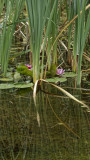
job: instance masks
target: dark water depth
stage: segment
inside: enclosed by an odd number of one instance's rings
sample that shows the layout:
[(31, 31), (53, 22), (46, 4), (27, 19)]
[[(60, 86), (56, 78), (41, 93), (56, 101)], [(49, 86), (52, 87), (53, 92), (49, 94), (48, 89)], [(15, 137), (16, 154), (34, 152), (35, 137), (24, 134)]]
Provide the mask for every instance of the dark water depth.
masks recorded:
[[(37, 92), (36, 105), (34, 105), (33, 96), (33, 91), (28, 89), (10, 90), (0, 90), (0, 160), (90, 160), (90, 140), (89, 129), (90, 125), (89, 120), (89, 113), (86, 109), (81, 107), (81, 105), (67, 97), (58, 90), (46, 84), (42, 87), (42, 91)], [(74, 88), (64, 88), (72, 94), (77, 98), (85, 101), (86, 98), (86, 104), (88, 105), (90, 104), (89, 99), (89, 90), (78, 90)]]

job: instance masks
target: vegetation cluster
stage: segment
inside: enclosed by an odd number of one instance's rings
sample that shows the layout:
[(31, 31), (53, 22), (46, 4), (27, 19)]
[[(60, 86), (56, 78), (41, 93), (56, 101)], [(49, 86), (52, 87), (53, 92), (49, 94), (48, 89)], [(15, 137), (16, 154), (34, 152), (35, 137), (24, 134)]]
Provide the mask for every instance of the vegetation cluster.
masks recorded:
[[(82, 60), (83, 56), (90, 62), (89, 54), (88, 49), (86, 50), (86, 46), (89, 47), (90, 39), (89, 33), (90, 29), (90, 7), (89, 0), (82, 0), (84, 1), (78, 0), (39, 0), (11, 0), (5, 1), (7, 0), (0, 0), (0, 71), (2, 76), (2, 72), (5, 77), (8, 70), (8, 65), (12, 61), (19, 58), (21, 56), (25, 55), (24, 59), (22, 62), (22, 67), (16, 67), (19, 65), (15, 63), (15, 69), (21, 74), (32, 77), (34, 84), (38, 80), (47, 78), (48, 76), (52, 77), (56, 75), (60, 68), (61, 69), (66, 71), (69, 65), (71, 70), (77, 74), (77, 85), (80, 85), (81, 81), (81, 74)], [(24, 48), (18, 53), (12, 53), (12, 48), (13, 44), (15, 45), (17, 41), (23, 44)], [(32, 66), (32, 69), (30, 70), (25, 66), (26, 60), (25, 62), (25, 57), (30, 58), (28, 64)], [(84, 49), (87, 52), (85, 54)], [(16, 47), (17, 49), (17, 44)]]

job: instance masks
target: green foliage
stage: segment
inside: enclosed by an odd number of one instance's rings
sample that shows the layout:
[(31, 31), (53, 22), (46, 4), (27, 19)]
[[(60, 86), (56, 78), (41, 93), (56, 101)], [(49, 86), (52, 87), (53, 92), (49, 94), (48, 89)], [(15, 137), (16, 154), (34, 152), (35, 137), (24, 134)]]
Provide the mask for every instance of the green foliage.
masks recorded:
[(29, 88), (33, 86), (33, 83), (18, 83), (13, 85), (15, 86), (13, 87), (18, 88)]
[(33, 58), (33, 78), (34, 82), (38, 79), (40, 78), (40, 52), (42, 41), (44, 28), (47, 16), (47, 10), (48, 12), (47, 8), (48, 10), (49, 1), (45, 0), (41, 1), (43, 0), (26, 0), (28, 14), (30, 26), (31, 36), (31, 46)]
[[(51, 7), (51, 1), (49, 0), (37, 0), (39, 1), (35, 0), (26, 0), (28, 14), (30, 26), (31, 40), (31, 47), (33, 55), (33, 80), (35, 84), (36, 80), (43, 77), (43, 67), (44, 53), (45, 47), (47, 40), (48, 34), (50, 30), (50, 26), (53, 15), (57, 0), (55, 0), (52, 6), (52, 7), (51, 11), (50, 9)], [(42, 60), (42, 65), (40, 62), (40, 53), (43, 40), (44, 29), (46, 30), (45, 35), (43, 47)], [(48, 18), (48, 23), (46, 28), (46, 22)], [(50, 12), (48, 11), (50, 10)], [(41, 71), (40, 69), (41, 67)]]
[(20, 73), (22, 73), (22, 71), (27, 70), (29, 69), (27, 67), (22, 65), (23, 66), (17, 67), (17, 71)]
[(46, 73), (46, 77), (51, 77), (50, 71), (47, 71)]
[(31, 76), (32, 78), (33, 74), (32, 70), (30, 70), (25, 66), (19, 66), (21, 67), (17, 67), (17, 72), (19, 73), (27, 76)]
[(12, 82), (13, 80), (13, 78), (0, 78), (0, 81), (3, 82)]
[[(88, 5), (89, 1), (83, 0), (84, 1), (78, 0), (72, 0), (74, 1), (69, 0), (69, 3), (67, 0), (66, 3), (67, 13), (68, 21), (72, 20), (77, 14), (77, 18), (75, 20), (74, 30), (73, 39), (73, 51), (74, 63), (76, 63), (72, 65), (72, 70), (75, 70), (77, 73), (77, 83), (79, 86), (81, 77), (81, 72), (82, 58), (85, 45), (86, 38), (90, 29), (90, 19), (89, 21), (90, 15), (90, 9), (86, 14), (85, 8), (86, 10), (86, 5)], [(69, 49), (68, 47), (69, 50), (71, 46), (71, 40), (72, 28), (73, 30), (72, 26), (72, 22), (71, 25), (69, 27), (68, 45)], [(78, 55), (78, 59), (77, 61), (77, 57)], [(87, 14), (87, 16), (85, 15)]]
[(3, 84), (4, 83), (0, 84), (0, 89), (5, 89), (18, 88), (28, 88), (33, 86), (33, 83), (18, 83), (16, 84), (12, 83), (8, 84), (10, 83), (6, 84), (5, 83)]
[(75, 77), (77, 75), (73, 72), (65, 72), (63, 75), (63, 77)]
[[(47, 52), (47, 56), (48, 70), (50, 70), (51, 62), (51, 61), (55, 64), (57, 61), (57, 43), (55, 44), (53, 48), (53, 52), (51, 51), (51, 47), (58, 33), (58, 29), (60, 21), (61, 7), (61, 2), (62, 4), (61, 0), (60, 2), (57, 0), (56, 3), (56, 5), (54, 11), (53, 16), (51, 20), (50, 26), (50, 30), (48, 34), (48, 41)], [(49, 13), (50, 13), (54, 4), (55, 0), (52, 0), (51, 3), (50, 10), (49, 8)]]
[(51, 64), (50, 71), (51, 76), (55, 76), (57, 72), (57, 68), (55, 64)]
[(15, 31), (16, 23), (18, 20), (20, 14), (24, 5), (25, 1), (23, 0), (17, 1), (19, 0), (7, 0), (9, 1), (2, 0), (4, 1), (0, 1), (0, 15), (3, 8), (4, 8), (3, 12), (2, 25), (3, 26), (2, 29), (2, 34), (0, 34), (0, 61), (2, 73), (3, 71), (5, 75), (6, 74), (8, 66), (8, 64), (10, 53), (10, 49), (11, 45), (14, 32)]
[[(10, 54), (10, 48), (12, 44), (12, 40), (15, 30), (16, 25), (18, 21), (18, 20), (26, 1), (30, 30), (30, 42), (31, 40), (30, 47), (30, 51), (32, 51), (33, 61), (33, 72), (24, 66), (18, 67), (17, 70), (20, 73), (24, 75), (33, 77), (33, 79), (34, 83), (35, 83), (37, 79), (43, 78), (44, 66), (44, 61), (48, 66), (49, 72), (46, 74), (51, 74), (51, 76), (55, 76), (56, 74), (56, 68), (53, 64), (51, 67), (51, 62), (56, 64), (57, 50), (57, 40), (68, 27), (69, 27), (68, 46), (70, 49), (71, 45), (71, 38), (73, 38), (73, 56), (75, 61), (75, 65), (76, 65), (77, 57), (78, 54), (78, 69), (77, 73), (78, 77), (77, 80), (79, 85), (80, 81), (80, 76), (82, 61), (82, 57), (84, 49), (85, 43), (90, 27), (90, 19), (89, 21), (90, 13), (90, 4), (88, 7), (87, 17), (86, 14), (86, 6), (89, 2), (90, 1), (82, 0), (84, 1), (78, 0), (70, 0), (66, 1), (52, 0), (53, 1), (47, 0), (18, 0), (7, 0), (9, 1), (4, 0), (0, 0), (0, 56), (1, 74), (3, 71), (5, 75), (8, 67), (8, 63)], [(62, 19), (63, 14), (61, 14), (61, 12), (63, 8), (63, 4), (65, 5), (66, 3), (67, 14), (67, 18), (69, 22), (69, 23), (64, 26), (61, 30), (59, 34), (57, 30), (63, 26), (59, 27), (59, 17), (61, 17)], [(44, 54), (46, 51), (46, 56), (47, 58), (45, 62), (44, 60)], [(72, 32), (73, 30), (73, 22), (75, 22), (74, 25), (74, 33)], [(18, 55), (20, 55), (24, 54), (24, 52), (22, 52)], [(41, 50), (42, 52), (42, 58), (41, 55)]]
[(1, 84), (0, 85), (0, 89), (9, 89), (14, 88), (14, 84), (9, 84), (3, 83)]
[(60, 82), (64, 82), (68, 80), (65, 78), (53, 77), (54, 78), (50, 78), (46, 79), (46, 81), (54, 83)]

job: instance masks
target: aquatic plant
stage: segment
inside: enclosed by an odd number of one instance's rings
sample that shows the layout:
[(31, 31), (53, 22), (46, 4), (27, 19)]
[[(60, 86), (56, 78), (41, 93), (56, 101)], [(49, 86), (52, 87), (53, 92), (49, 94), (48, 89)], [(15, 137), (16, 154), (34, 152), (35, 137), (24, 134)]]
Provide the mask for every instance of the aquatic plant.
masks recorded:
[(51, 64), (50, 71), (51, 76), (55, 76), (56, 75), (57, 69), (55, 64)]
[[(57, 0), (54, 13), (53, 12), (53, 16), (51, 20), (50, 26), (50, 30), (48, 34), (48, 38), (47, 43), (48, 41), (46, 49), (47, 55), (47, 59), (48, 69), (49, 71), (52, 64), (53, 62), (53, 64), (57, 64), (57, 41), (53, 48), (53, 51), (51, 51), (51, 47), (58, 33), (59, 23), (60, 25), (60, 19), (61, 11), (62, 1)], [(49, 10), (49, 14), (51, 12), (54, 2), (54, 0), (52, 0), (51, 3), (50, 9)]]
[(17, 72), (23, 75), (30, 76), (32, 77), (33, 75), (33, 71), (29, 69), (27, 68), (29, 67), (23, 66), (19, 66), (21, 67), (17, 67)]
[[(24, 7), (24, 2), (25, 4), (24, 0), (13, 0), (13, 2), (10, 0), (6, 1), (6, 0), (2, 1), (0, 1), (0, 19), (2, 16), (2, 26), (3, 26), (1, 30), (0, 39), (0, 57), (1, 71), (5, 73), (3, 74), (6, 74), (8, 66), (10, 53), (10, 49), (12, 42), (12, 38), (15, 30), (16, 24), (19, 18), (19, 16), (21, 12), (23, 7)], [(1, 16), (1, 12), (3, 12), (2, 14)]]
[(28, 64), (25, 64), (26, 67), (30, 70), (31, 70), (32, 66)]
[(54, 84), (50, 83), (47, 81), (43, 79), (39, 79), (41, 80), (37, 80), (34, 86), (33, 96), (35, 105), (36, 105), (36, 94), (38, 83), (40, 83), (40, 81), (46, 83), (48, 83), (58, 89), (63, 93), (69, 97), (70, 98), (82, 105), (86, 108), (89, 109), (88, 105), (87, 105), (81, 101), (79, 100), (71, 94), (59, 86), (58, 86)]
[[(77, 19), (75, 19), (74, 29), (73, 40), (73, 51), (74, 52), (70, 53), (71, 44), (71, 40), (72, 42), (71, 38), (73, 27), (72, 22), (69, 27), (68, 46), (68, 58), (69, 64), (70, 62), (72, 66), (72, 70), (75, 72), (77, 72), (77, 83), (79, 86), (81, 79), (81, 72), (82, 58), (85, 45), (85, 41), (87, 36), (90, 29), (90, 23), (89, 19), (90, 15), (90, 9), (88, 13), (87, 11), (87, 17), (86, 14), (86, 9), (90, 6), (89, 2), (85, 0), (81, 1), (82, 0), (71, 1), (71, 0), (68, 2), (66, 1), (67, 14), (68, 20), (69, 21), (70, 21), (77, 16)], [(87, 4), (87, 8), (86, 6)]]
[[(48, 67), (50, 71), (50, 68), (52, 63), (56, 64), (57, 46), (57, 41), (62, 35), (63, 32), (66, 32), (66, 30), (69, 26), (69, 31), (70, 35), (69, 40), (69, 45), (68, 45), (70, 48), (70, 43), (71, 31), (73, 31), (71, 25), (74, 21), (74, 28), (75, 34), (73, 34), (72, 39), (74, 36), (73, 45), (73, 55), (75, 63), (73, 66), (77, 67), (77, 73), (78, 77), (77, 79), (77, 83), (80, 84), (80, 77), (82, 61), (82, 57), (84, 49), (86, 37), (87, 37), (90, 26), (90, 22), (89, 19), (90, 15), (90, 11), (87, 12), (87, 17), (86, 15), (86, 11), (90, 8), (90, 4), (88, 4), (86, 0), (80, 1), (82, 0), (70, 1), (72, 0), (66, 1), (67, 10), (68, 24), (63, 24), (64, 28), (58, 31), (58, 28), (60, 28), (58, 21), (58, 17), (60, 16), (61, 9), (63, 1), (56, 0), (52, 1), (48, 0), (25, 0), (19, 0), (21, 1), (16, 0), (13, 4), (11, 0), (7, 0), (9, 1), (0, 1), (0, 17), (2, 20), (2, 25), (0, 35), (0, 57), (1, 71), (5, 74), (7, 70), (8, 66), (10, 53), (10, 49), (12, 42), (12, 40), (16, 25), (19, 21), (19, 16), (24, 6), (26, 7), (28, 13), (30, 32), (30, 48), (32, 53), (33, 59), (33, 82), (35, 83), (37, 79), (43, 78), (44, 76), (44, 71), (46, 71)], [(28, 71), (22, 70), (24, 74), (26, 71), (26, 75), (28, 75)], [(46, 53), (46, 59), (44, 62), (44, 53)], [(63, 73), (59, 70), (55, 72), (62, 74)], [(52, 70), (52, 75), (55, 75), (53, 68)], [(77, 53), (78, 55), (78, 64), (76, 63), (77, 59)], [(31, 66), (25, 66), (30, 69), (31, 69)], [(1, 15), (1, 14), (3, 10), (3, 15)], [(50, 56), (52, 57), (50, 62)], [(1, 27), (1, 23), (0, 21), (0, 25)], [(59, 11), (60, 8), (60, 13)]]
[[(39, 1), (35, 0), (26, 0), (28, 14), (30, 27), (31, 43), (31, 47), (33, 58), (33, 82), (35, 83), (37, 79), (40, 79), (40, 77), (43, 77), (43, 72), (44, 66), (43, 68), (44, 55), (45, 43), (46, 45), (47, 37), (49, 32), (51, 20), (53, 15), (57, 0), (54, 1), (53, 6), (51, 10), (50, 14), (48, 14), (49, 8), (50, 10), (51, 1), (49, 0), (37, 0)], [(42, 44), (43, 43), (42, 59), (42, 62), (40, 62), (40, 53)], [(47, 28), (45, 26), (45, 22), (46, 24), (47, 16), (49, 18)], [(44, 44), (43, 41), (43, 39), (44, 29), (46, 29), (44, 41)]]
[[(80, 85), (81, 81), (81, 72), (82, 58), (84, 49), (85, 43), (86, 38), (90, 29), (90, 23), (89, 19), (90, 15), (90, 10), (89, 10), (86, 23), (85, 22), (85, 15), (86, 11), (90, 8), (90, 4), (89, 3), (86, 7), (86, 0), (84, 0), (82, 4), (82, 8), (80, 8), (80, 2), (82, 2), (77, 0), (77, 2), (76, 4), (75, 2), (75, 7), (77, 3), (77, 5), (78, 10), (76, 11), (78, 11), (76, 16), (74, 16), (74, 18), (70, 20), (70, 22), (64, 26), (64, 27), (60, 32), (56, 38), (51, 48), (51, 50), (52, 50), (55, 44), (64, 31), (78, 18), (78, 25), (77, 30), (78, 28), (78, 33), (75, 34), (77, 43), (75, 46), (77, 48), (76, 51), (77, 51), (78, 48), (78, 51), (77, 53), (75, 52), (74, 56), (75, 58), (75, 63), (77, 59), (77, 57), (75, 55), (77, 55), (78, 52), (78, 55), (78, 68), (76, 62), (75, 64), (76, 66), (74, 67), (77, 67), (78, 71), (77, 69), (77, 84)], [(78, 42), (77, 40), (78, 38)], [(70, 35), (71, 37), (71, 34)]]
[(57, 75), (63, 75), (63, 74), (65, 71), (66, 70), (60, 69), (57, 68)]

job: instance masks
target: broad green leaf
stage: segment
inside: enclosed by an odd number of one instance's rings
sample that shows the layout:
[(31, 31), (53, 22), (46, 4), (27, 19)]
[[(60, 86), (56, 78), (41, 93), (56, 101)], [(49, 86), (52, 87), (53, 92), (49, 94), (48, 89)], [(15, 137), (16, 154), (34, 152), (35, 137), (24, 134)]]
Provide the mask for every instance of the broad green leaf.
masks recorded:
[(65, 72), (63, 75), (63, 77), (75, 77), (77, 75), (73, 72)]
[(0, 81), (5, 82), (12, 82), (13, 80), (13, 78), (0, 78)]
[(17, 88), (26, 88), (34, 86), (33, 85), (33, 83), (17, 83), (19, 84), (15, 84), (14, 87)]
[(13, 83), (8, 84), (4, 83), (5, 84), (0, 84), (0, 89), (5, 89), (18, 88), (28, 88), (33, 86), (33, 83), (23, 83), (11, 84)]
[(15, 71), (14, 77), (14, 81), (19, 81), (21, 78), (20, 73), (16, 72)]
[(57, 78), (50, 78), (46, 79), (46, 81), (50, 82), (54, 82), (53, 83), (60, 81), (58, 82), (64, 82), (68, 80), (65, 78), (61, 78), (55, 77)]
[(9, 89), (14, 88), (14, 84), (0, 84), (0, 89)]

